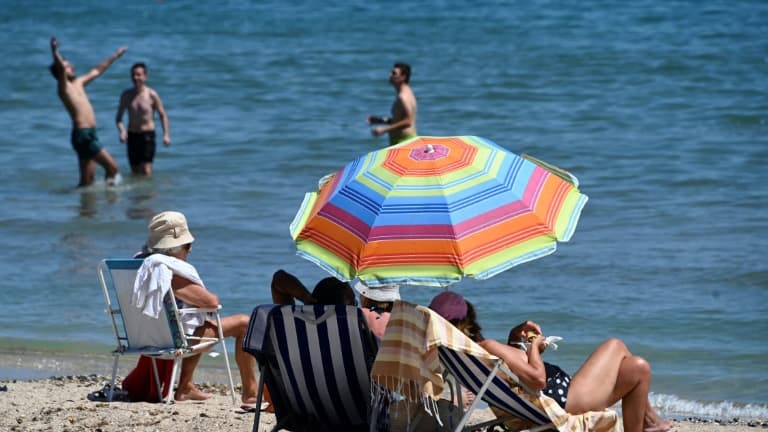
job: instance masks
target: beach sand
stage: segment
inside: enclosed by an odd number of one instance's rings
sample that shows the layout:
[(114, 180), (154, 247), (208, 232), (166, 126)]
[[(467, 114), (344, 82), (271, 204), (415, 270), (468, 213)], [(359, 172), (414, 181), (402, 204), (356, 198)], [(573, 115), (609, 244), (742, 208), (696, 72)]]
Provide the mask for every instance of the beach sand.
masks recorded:
[[(12, 380), (0, 382), (0, 403), (0, 431), (176, 431), (180, 432), (201, 431), (251, 431), (255, 414), (243, 412), (239, 407), (239, 394), (237, 398), (237, 404), (233, 405), (224, 385), (202, 383), (199, 387), (216, 394), (206, 402), (185, 402), (168, 405), (163, 404), (116, 402), (109, 403), (88, 401), (87, 395), (109, 381), (107, 377), (94, 375), (81, 375), (25, 381)], [(768, 421), (740, 421), (732, 419), (724, 421), (687, 419), (676, 421), (673, 430), (681, 432), (745, 432), (759, 430), (768, 430)], [(275, 416), (262, 411), (259, 431), (269, 430), (275, 425)], [(472, 423), (493, 417), (489, 409), (482, 409), (473, 415)]]

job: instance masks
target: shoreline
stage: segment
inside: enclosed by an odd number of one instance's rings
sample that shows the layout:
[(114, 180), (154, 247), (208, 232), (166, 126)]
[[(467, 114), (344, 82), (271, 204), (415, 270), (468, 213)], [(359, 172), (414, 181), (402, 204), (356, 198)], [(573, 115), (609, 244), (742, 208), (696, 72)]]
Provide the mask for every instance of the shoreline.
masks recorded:
[[(226, 385), (208, 382), (199, 382), (200, 388), (215, 395), (205, 402), (176, 402), (169, 405), (143, 402), (90, 402), (87, 397), (88, 393), (100, 389), (110, 377), (95, 375), (62, 376), (31, 380), (0, 380), (0, 409), (4, 414), (0, 419), (0, 429), (12, 431), (28, 431), (59, 430), (78, 431), (97, 430), (103, 432), (129, 430), (145, 432), (161, 430), (175, 432), (215, 429), (234, 431), (251, 431), (253, 426), (253, 413), (246, 412), (239, 408), (239, 395), (235, 395), (238, 402), (233, 406)], [(768, 420), (684, 418), (674, 420), (673, 431), (686, 432), (744, 432), (757, 430), (768, 430)], [(268, 430), (275, 426), (275, 415), (262, 411), (259, 430)], [(472, 416), (471, 423), (494, 418), (489, 408), (477, 409)]]
[[(36, 381), (51, 379), (55, 377), (73, 377), (98, 375), (108, 377), (111, 373), (113, 358), (111, 352), (113, 348), (99, 345), (86, 346), (62, 344), (47, 345), (35, 343), (25, 346), (12, 339), (0, 340), (0, 383)], [(707, 422), (729, 424), (736, 418), (741, 421), (761, 423), (761, 419), (768, 419), (768, 404), (759, 402), (753, 403), (743, 403), (727, 401), (705, 401), (681, 399), (674, 395), (651, 393), (651, 401), (658, 412), (668, 418), (699, 423)], [(226, 371), (221, 357), (213, 358), (205, 355), (195, 372), (195, 383), (209, 383), (213, 385), (226, 383)], [(134, 356), (122, 356), (119, 362), (117, 376), (122, 377), (128, 374), (134, 367), (138, 358)], [(104, 378), (105, 383), (109, 383), (109, 378)]]
[[(217, 429), (231, 431), (252, 431), (254, 415), (239, 408), (239, 402), (233, 405), (226, 385), (202, 381), (198, 384), (200, 388), (215, 395), (205, 402), (181, 402), (168, 405), (156, 403), (136, 402), (92, 402), (87, 399), (88, 393), (100, 389), (110, 377), (94, 374), (92, 375), (62, 376), (30, 380), (0, 380), (0, 411), (4, 413), (0, 418), (0, 430), (19, 431), (65, 430), (72, 431), (85, 431), (98, 430), (103, 432), (129, 430), (147, 432), (156, 430), (186, 432), (193, 430), (204, 430)], [(684, 432), (744, 432), (758, 430), (768, 430), (768, 420), (712, 419), (690, 417), (674, 419), (673, 431)], [(262, 411), (259, 430), (268, 430), (275, 426), (275, 415)], [(493, 418), (489, 408), (478, 409), (472, 416), (472, 423)]]

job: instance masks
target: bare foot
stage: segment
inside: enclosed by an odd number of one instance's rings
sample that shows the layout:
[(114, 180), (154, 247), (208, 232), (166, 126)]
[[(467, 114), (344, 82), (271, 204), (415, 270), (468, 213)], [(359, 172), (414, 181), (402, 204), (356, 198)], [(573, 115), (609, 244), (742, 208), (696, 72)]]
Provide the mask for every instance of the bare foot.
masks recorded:
[(191, 391), (181, 392), (177, 391), (174, 396), (175, 400), (179, 402), (186, 401), (203, 401), (211, 398), (214, 394), (204, 392), (196, 388)]
[(650, 412), (646, 412), (646, 414), (643, 428), (644, 432), (666, 432), (670, 430), (673, 426), (673, 420), (666, 420), (662, 418), (655, 413), (655, 410)]
[(651, 425), (647, 424), (644, 425), (644, 432), (667, 432), (672, 428), (673, 424), (671, 421), (665, 420), (664, 422), (656, 424)]
[(241, 399), (243, 404), (253, 405), (256, 404), (257, 400), (257, 396), (246, 397), (244, 394)]

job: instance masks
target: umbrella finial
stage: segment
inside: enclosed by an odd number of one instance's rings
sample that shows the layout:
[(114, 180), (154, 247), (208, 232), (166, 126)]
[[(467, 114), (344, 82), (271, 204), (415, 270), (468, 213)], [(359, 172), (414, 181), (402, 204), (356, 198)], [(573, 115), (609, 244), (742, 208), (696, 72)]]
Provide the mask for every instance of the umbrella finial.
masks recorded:
[(432, 144), (427, 144), (425, 147), (425, 153), (433, 153), (435, 150)]

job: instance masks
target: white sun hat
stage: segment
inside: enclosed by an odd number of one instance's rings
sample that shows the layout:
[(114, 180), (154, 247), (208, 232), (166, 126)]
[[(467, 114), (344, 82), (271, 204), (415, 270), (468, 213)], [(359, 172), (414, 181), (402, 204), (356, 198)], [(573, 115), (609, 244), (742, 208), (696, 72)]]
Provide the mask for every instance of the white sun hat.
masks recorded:
[(371, 300), (378, 302), (392, 302), (400, 299), (399, 285), (387, 285), (380, 287), (369, 287), (361, 281), (357, 281), (354, 286), (355, 290), (361, 295)]

